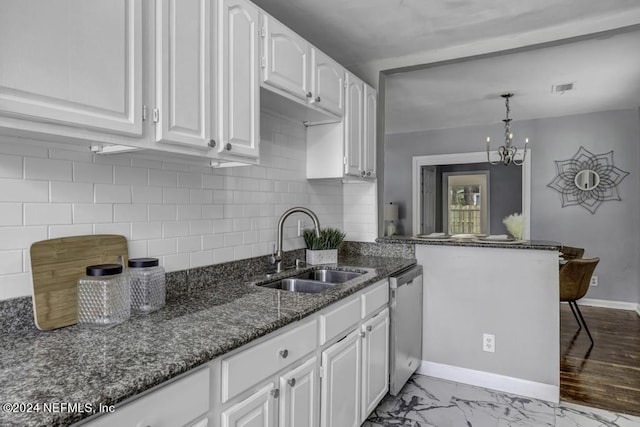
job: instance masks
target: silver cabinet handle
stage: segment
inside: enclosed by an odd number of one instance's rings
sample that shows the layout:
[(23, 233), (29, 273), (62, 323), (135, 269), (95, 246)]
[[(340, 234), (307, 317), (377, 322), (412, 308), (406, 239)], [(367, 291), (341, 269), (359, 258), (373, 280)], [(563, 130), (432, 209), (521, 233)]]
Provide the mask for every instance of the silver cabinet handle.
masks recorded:
[(318, 103), (322, 102), (321, 101), (321, 99), (318, 95), (318, 97), (316, 97), (315, 101)]
[(292, 378), (287, 381), (287, 383), (292, 387), (294, 387), (296, 383), (296, 382), (295, 378)]
[(286, 349), (279, 351), (279, 355), (284, 359), (286, 359), (287, 358), (289, 353), (287, 349)]
[(313, 94), (310, 92), (309, 91), (306, 95), (307, 98), (312, 98)]
[(226, 150), (231, 151), (232, 149), (232, 145), (231, 143), (227, 143), (225, 146)]
[(216, 143), (215, 139), (210, 139), (209, 143), (208, 141), (208, 146), (212, 148), (216, 147), (217, 143)]
[(271, 395), (275, 398), (279, 398), (280, 391), (278, 390), (280, 389), (275, 389), (271, 391)]
[(366, 328), (367, 331), (370, 332), (372, 331), (372, 326), (370, 325), (369, 324)]
[(372, 171), (367, 171), (366, 175), (369, 176), (373, 175), (372, 174)]
[(362, 170), (364, 171), (360, 171), (362, 172), (360, 173), (362, 177), (365, 177), (366, 175), (366, 171)]
[(360, 331), (360, 335), (363, 339), (366, 335), (366, 332), (362, 331), (361, 333)]

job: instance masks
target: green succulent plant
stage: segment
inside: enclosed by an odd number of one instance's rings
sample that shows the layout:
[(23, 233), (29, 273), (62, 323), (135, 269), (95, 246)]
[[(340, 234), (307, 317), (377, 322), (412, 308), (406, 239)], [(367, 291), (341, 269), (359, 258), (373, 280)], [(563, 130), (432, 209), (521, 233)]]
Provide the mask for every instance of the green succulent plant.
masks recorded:
[(311, 229), (304, 230), (303, 237), (307, 248), (311, 250), (320, 250), (337, 249), (346, 236), (347, 235), (340, 230), (335, 228), (324, 228), (320, 230), (320, 237), (316, 236), (315, 230)]

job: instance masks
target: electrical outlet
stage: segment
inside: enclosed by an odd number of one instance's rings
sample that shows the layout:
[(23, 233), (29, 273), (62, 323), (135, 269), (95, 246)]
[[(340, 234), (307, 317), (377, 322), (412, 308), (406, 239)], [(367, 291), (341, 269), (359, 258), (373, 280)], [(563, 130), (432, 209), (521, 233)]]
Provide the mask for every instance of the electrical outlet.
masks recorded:
[(483, 351), (488, 352), (495, 352), (495, 335), (491, 334), (488, 334), (484, 333), (483, 336)]
[(299, 220), (301, 219), (297, 220), (297, 236), (300, 237), (302, 236), (304, 232), (308, 227), (307, 223), (303, 220)]
[(594, 275), (591, 277), (590, 286), (598, 286), (598, 277)]

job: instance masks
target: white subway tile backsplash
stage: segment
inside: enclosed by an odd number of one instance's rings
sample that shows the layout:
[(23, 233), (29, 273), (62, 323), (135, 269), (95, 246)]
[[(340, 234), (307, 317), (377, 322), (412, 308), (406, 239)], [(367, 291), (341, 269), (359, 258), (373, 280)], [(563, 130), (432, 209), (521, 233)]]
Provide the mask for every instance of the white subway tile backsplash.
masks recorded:
[(46, 225), (51, 224), (55, 225), (62, 224), (72, 224), (72, 204), (42, 203), (24, 203), (24, 225)]
[(213, 191), (209, 190), (191, 189), (190, 192), (190, 203), (195, 204), (205, 204), (213, 202)]
[(95, 184), (94, 188), (95, 194), (95, 203), (131, 203), (131, 187), (125, 185), (103, 184)]
[(131, 223), (103, 223), (94, 225), (93, 234), (112, 234), (125, 236), (128, 239), (130, 239), (131, 233)]
[(167, 204), (168, 205), (158, 204), (148, 204), (148, 219), (151, 221), (175, 221), (177, 218), (177, 205)]
[(159, 222), (135, 222), (131, 224), (131, 240), (153, 239), (162, 238), (162, 223), (158, 221)]
[(202, 174), (191, 173), (183, 172), (178, 172), (178, 188), (203, 188), (203, 181)]
[(207, 235), (213, 232), (213, 220), (197, 220), (195, 221), (190, 221), (190, 235)]
[(67, 160), (46, 159), (26, 157), (24, 160), (24, 171), (25, 179), (45, 180), (70, 181), (72, 180), (72, 162)]
[(166, 238), (170, 237), (187, 236), (190, 232), (189, 221), (169, 221), (162, 223), (162, 236)]
[(133, 203), (156, 203), (158, 204), (163, 203), (163, 188), (159, 187), (153, 187), (133, 186), (131, 190), (131, 197)]
[(94, 185), (90, 183), (60, 182), (50, 182), (50, 190), (51, 194), (50, 201), (54, 203), (91, 203), (94, 199)]
[[(318, 213), (323, 226), (335, 224), (342, 228), (343, 204), (348, 204), (341, 183), (306, 181), (305, 172), (304, 125), (263, 114), (260, 166), (216, 169), (194, 165), (143, 159), (139, 153), (118, 156), (94, 155), (87, 151), (53, 148), (46, 143), (14, 138), (0, 137), (0, 252), (0, 263), (0, 299), (19, 294), (30, 295), (28, 248), (35, 241), (52, 238), (99, 233), (120, 234), (128, 237), (129, 257), (157, 256), (168, 271), (176, 270), (270, 254), (274, 243), (278, 218), (287, 209), (298, 204), (308, 206)], [(292, 216), (286, 227), (285, 250), (303, 247), (302, 239), (296, 236), (296, 219)], [(351, 198), (375, 207), (375, 198), (361, 196), (354, 191)], [(370, 224), (370, 215), (362, 223)]]
[(73, 181), (76, 182), (99, 183), (109, 184), (113, 183), (113, 165), (105, 165), (92, 163), (78, 162), (73, 162)]
[(144, 204), (114, 204), (114, 213), (113, 220), (116, 222), (135, 222), (146, 221), (148, 218), (147, 211), (148, 207)]
[(201, 205), (191, 204), (181, 204), (177, 206), (177, 220), (197, 220), (202, 219), (202, 209)]
[(148, 240), (148, 256), (152, 257), (156, 257), (166, 255), (176, 254), (178, 245), (177, 244), (177, 238), (170, 238), (168, 239), (158, 239)]
[(113, 222), (113, 204), (87, 204), (77, 203), (73, 205), (73, 224), (92, 223), (98, 223)]
[(190, 268), (190, 254), (186, 253), (183, 254), (169, 255), (162, 257), (162, 264), (166, 272), (170, 272), (175, 271), (182, 270)]
[(0, 226), (18, 226), (23, 225), (23, 203), (0, 203)]
[(201, 235), (196, 235), (198, 236), (182, 237), (178, 238), (178, 248), (177, 253), (187, 252), (194, 252), (202, 250), (202, 239)]
[(206, 250), (202, 251), (190, 252), (190, 267), (193, 268), (210, 265), (214, 263), (214, 259), (213, 250)]
[(31, 244), (35, 242), (47, 239), (47, 226), (24, 226), (22, 227), (0, 227), (0, 251), (5, 251), (30, 248)]
[(144, 186), (148, 185), (148, 170), (143, 168), (135, 168), (131, 167), (115, 166), (114, 173), (115, 181), (114, 179), (115, 184), (134, 185), (140, 185)]
[(23, 178), (23, 158), (19, 156), (7, 155), (0, 154), (0, 178)]
[(128, 252), (129, 258), (139, 258), (146, 257), (150, 256), (147, 249), (147, 240), (134, 241), (130, 240), (126, 243), (128, 243)]
[(173, 188), (177, 187), (177, 172), (173, 171), (159, 170), (154, 170), (150, 169), (148, 172), (148, 178), (150, 187), (151, 186), (166, 187)]
[(14, 251), (0, 251), (0, 275), (14, 274), (23, 272), (23, 251), (19, 250)]
[(48, 202), (49, 198), (48, 190), (49, 188), (48, 182), (44, 181), (13, 179), (0, 179), (0, 202)]
[(65, 237), (84, 235), (89, 235), (93, 233), (93, 224), (75, 224), (73, 225), (57, 225), (48, 227), (48, 238), (51, 239)]
[(163, 193), (163, 203), (167, 203), (188, 204), (190, 199), (189, 190), (184, 188), (164, 188)]

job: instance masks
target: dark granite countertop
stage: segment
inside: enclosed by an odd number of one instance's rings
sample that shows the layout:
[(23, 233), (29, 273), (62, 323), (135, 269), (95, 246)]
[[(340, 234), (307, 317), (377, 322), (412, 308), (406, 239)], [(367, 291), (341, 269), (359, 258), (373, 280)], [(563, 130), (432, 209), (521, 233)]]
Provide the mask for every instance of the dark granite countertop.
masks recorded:
[(407, 236), (396, 235), (383, 237), (376, 239), (377, 243), (415, 244), (426, 245), (449, 246), (460, 246), (471, 247), (521, 249), (538, 250), (549, 250), (556, 251), (560, 249), (562, 244), (558, 242), (547, 241), (527, 240), (518, 243), (482, 242), (473, 241), (472, 239), (447, 240), (443, 241), (418, 238), (414, 236)]
[[(28, 403), (61, 402), (97, 405), (114, 405), (286, 325), (299, 320), (381, 279), (414, 263), (416, 259), (353, 255), (348, 254), (340, 257), (338, 266), (367, 270), (367, 274), (319, 294), (301, 294), (253, 286), (241, 281), (217, 282), (208, 287), (168, 301), (165, 308), (149, 315), (133, 317), (128, 321), (108, 329), (97, 329), (75, 326), (44, 332), (32, 327), (24, 330), (7, 329), (0, 332), (0, 403)], [(49, 426), (68, 425), (92, 414), (73, 412), (47, 413), (11, 413), (0, 410), (0, 426)]]

